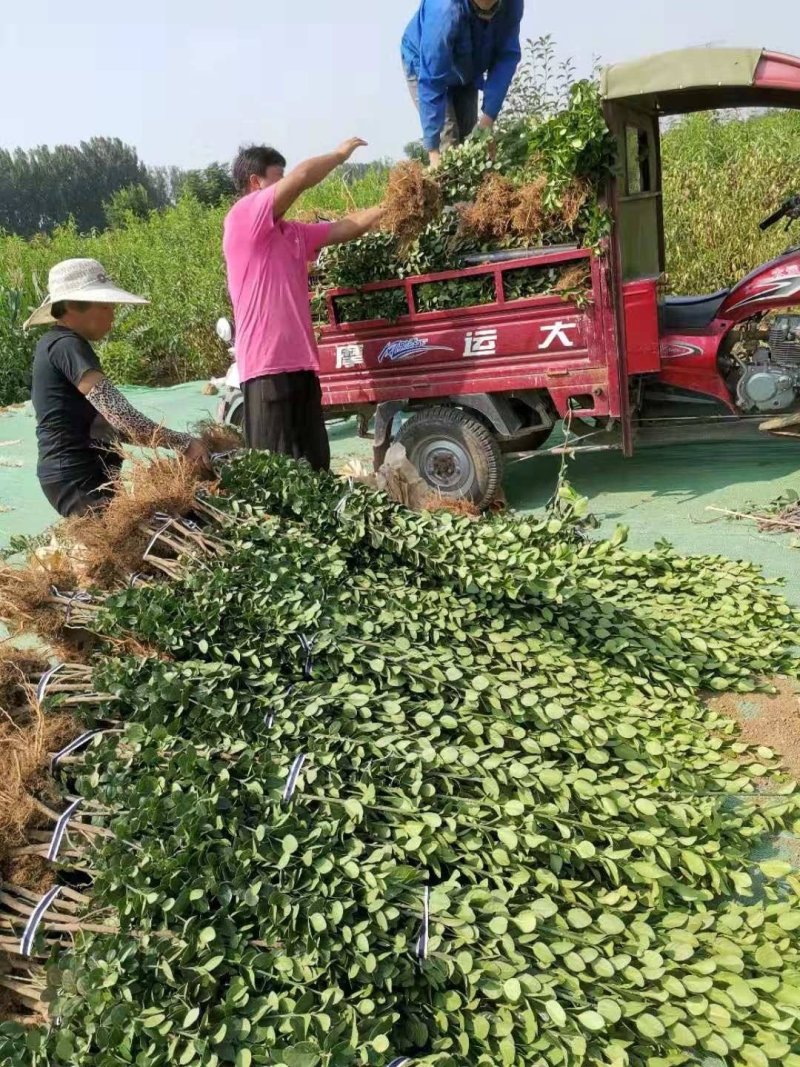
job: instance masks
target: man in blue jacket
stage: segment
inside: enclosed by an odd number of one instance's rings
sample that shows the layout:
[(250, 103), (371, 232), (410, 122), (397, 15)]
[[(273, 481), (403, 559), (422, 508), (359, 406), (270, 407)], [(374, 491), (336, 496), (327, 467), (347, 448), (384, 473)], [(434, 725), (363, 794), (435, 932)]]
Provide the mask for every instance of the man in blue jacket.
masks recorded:
[[(521, 57), (520, 28), (525, 0), (422, 0), (419, 9), (406, 30), (402, 44), (402, 58), (411, 93), (421, 117), (424, 145), (430, 155), (432, 167), (438, 166), (442, 150), (463, 142), (477, 125), (489, 129), (500, 113)], [(481, 119), (478, 115), (478, 96), (484, 90)]]

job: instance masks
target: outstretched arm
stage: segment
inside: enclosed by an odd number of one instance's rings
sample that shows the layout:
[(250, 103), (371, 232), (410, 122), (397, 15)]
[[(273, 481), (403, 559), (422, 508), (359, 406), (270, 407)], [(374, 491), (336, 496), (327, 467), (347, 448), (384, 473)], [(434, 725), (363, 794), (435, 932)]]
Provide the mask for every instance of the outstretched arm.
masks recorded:
[(371, 230), (377, 227), (384, 213), (384, 207), (376, 207), (356, 212), (332, 224), (325, 242), (327, 246), (356, 240)]
[(80, 391), (104, 419), (123, 437), (132, 443), (144, 446), (165, 447), (184, 454), (190, 459), (207, 463), (207, 451), (200, 441), (189, 434), (173, 431), (160, 426), (138, 411), (110, 381), (105, 375), (98, 371), (91, 371), (83, 376), (78, 386)]
[(273, 215), (276, 220), (284, 216), (303, 192), (314, 187), (320, 183), (339, 166), (346, 162), (358, 148), (366, 146), (366, 142), (359, 138), (351, 138), (332, 153), (307, 160), (296, 167), (275, 185)]

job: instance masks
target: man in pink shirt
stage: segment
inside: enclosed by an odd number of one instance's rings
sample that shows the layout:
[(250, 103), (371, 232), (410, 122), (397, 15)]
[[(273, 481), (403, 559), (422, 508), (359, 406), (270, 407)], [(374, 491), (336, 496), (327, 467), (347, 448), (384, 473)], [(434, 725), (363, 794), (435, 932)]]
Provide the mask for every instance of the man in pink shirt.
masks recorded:
[(306, 459), (316, 470), (330, 468), (330, 449), (323, 415), (318, 356), (309, 303), (308, 270), (323, 246), (358, 239), (379, 223), (382, 208), (359, 211), (335, 223), (305, 224), (285, 221), (285, 215), (302, 193), (320, 183), (366, 142), (354, 137), (330, 154), (308, 160), (285, 174), (286, 160), (272, 148), (253, 146), (241, 150), (233, 166), (233, 178), (240, 196), (225, 220), (223, 246), (236, 327), (236, 353), (244, 401), (245, 438), (249, 447)]

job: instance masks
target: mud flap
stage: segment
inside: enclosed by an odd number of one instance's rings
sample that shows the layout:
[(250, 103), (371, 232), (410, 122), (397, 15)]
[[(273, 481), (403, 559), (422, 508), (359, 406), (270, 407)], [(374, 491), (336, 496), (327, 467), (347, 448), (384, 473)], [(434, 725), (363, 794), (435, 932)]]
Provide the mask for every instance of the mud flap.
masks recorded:
[(393, 424), (396, 416), (408, 406), (408, 400), (384, 402), (378, 405), (375, 412), (375, 424), (373, 446), (373, 468), (376, 472), (383, 466), (391, 441)]

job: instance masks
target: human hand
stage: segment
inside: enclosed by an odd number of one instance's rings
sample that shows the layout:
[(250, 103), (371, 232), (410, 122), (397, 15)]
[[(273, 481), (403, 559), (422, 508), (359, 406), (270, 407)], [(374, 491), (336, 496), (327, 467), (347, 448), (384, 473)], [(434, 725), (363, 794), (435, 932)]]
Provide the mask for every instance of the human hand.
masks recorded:
[(429, 160), (430, 168), (433, 170), (437, 169), (440, 165), (441, 161), (441, 154), (440, 150), (433, 149), (429, 151)]
[(353, 137), (343, 142), (337, 150), (336, 154), (341, 157), (342, 162), (347, 161), (358, 148), (367, 146), (367, 142), (362, 139), (357, 137)]

